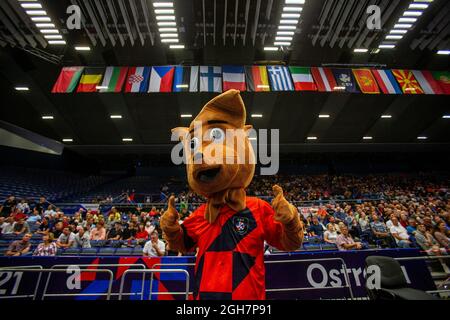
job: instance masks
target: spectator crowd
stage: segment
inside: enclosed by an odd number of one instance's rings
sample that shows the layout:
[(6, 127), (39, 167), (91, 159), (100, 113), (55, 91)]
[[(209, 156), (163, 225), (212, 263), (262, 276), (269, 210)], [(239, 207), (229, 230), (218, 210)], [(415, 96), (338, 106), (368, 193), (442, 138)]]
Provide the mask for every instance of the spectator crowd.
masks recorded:
[[(450, 241), (450, 203), (448, 186), (450, 182), (445, 177), (397, 175), (349, 176), (284, 176), (256, 177), (248, 189), (248, 194), (271, 200), (272, 193), (271, 188), (276, 183), (283, 187), (286, 198), (298, 207), (301, 219), (305, 226), (305, 241), (335, 245), (338, 250), (357, 250), (375, 247), (382, 248), (418, 248), (432, 255), (444, 255), (448, 252)], [(47, 256), (56, 255), (58, 251), (70, 248), (89, 248), (92, 244), (117, 247), (140, 247), (144, 256), (179, 255), (169, 249), (162, 239), (159, 221), (165, 207), (147, 207), (134, 203), (128, 207), (118, 206), (109, 203), (97, 210), (81, 208), (73, 213), (66, 213), (42, 197), (36, 203), (30, 203), (25, 199), (16, 199), (12, 194), (0, 206), (0, 236), (14, 234), (21, 238), (10, 243), (5, 255), (12, 256), (26, 255)], [(182, 220), (188, 216), (205, 199), (188, 191), (177, 194), (177, 204)], [(41, 241), (36, 248), (31, 249), (30, 240), (34, 235), (41, 235)]]

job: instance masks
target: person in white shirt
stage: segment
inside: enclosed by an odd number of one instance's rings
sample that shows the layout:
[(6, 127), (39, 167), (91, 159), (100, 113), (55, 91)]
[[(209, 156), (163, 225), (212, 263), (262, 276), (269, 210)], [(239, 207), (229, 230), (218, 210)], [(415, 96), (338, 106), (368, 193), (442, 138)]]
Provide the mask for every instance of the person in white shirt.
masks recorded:
[(55, 216), (56, 212), (53, 209), (53, 205), (49, 205), (47, 209), (46, 211), (45, 209), (44, 216)]
[(324, 240), (325, 242), (335, 244), (338, 236), (338, 234), (333, 224), (331, 223), (330, 222), (327, 226), (327, 231), (325, 231), (324, 236)]
[(143, 250), (143, 254), (144, 256), (153, 257), (157, 257), (164, 256), (165, 254), (165, 245), (163, 241), (159, 240), (158, 233), (155, 229), (151, 234), (150, 237), (150, 241), (148, 241), (145, 245)]
[(406, 229), (401, 225), (399, 224), (398, 219), (397, 217), (391, 217), (392, 225), (390, 228), (390, 232), (395, 239), (396, 242), (398, 247), (403, 248), (410, 248), (411, 246), (411, 241), (409, 240), (409, 236)]

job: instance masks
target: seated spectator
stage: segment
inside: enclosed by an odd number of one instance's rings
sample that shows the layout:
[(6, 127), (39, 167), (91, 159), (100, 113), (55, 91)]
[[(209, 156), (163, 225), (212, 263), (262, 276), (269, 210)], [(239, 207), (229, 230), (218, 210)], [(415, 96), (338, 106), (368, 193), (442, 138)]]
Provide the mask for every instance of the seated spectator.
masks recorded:
[(116, 222), (115, 221), (114, 226), (111, 230), (109, 230), (107, 237), (108, 240), (122, 240), (122, 236), (123, 232), (122, 230), (122, 226), (120, 222)]
[(149, 235), (155, 230), (155, 226), (149, 221), (147, 221), (145, 225), (145, 230)]
[(417, 221), (413, 218), (409, 218), (408, 221), (408, 226), (406, 228), (407, 231), (410, 236), (413, 236), (414, 233), (417, 229)]
[(448, 250), (450, 247), (450, 232), (445, 222), (441, 221), (438, 225), (436, 230), (435, 228), (434, 236), (440, 245), (442, 247)]
[(16, 208), (17, 202), (14, 195), (9, 195), (2, 205), (0, 205), (0, 216), (5, 217), (5, 218), (10, 216), (10, 215), (14, 210)]
[(134, 222), (132, 221), (131, 220), (128, 224), (128, 226), (123, 230), (122, 239), (125, 240), (134, 240), (137, 233), (137, 229)]
[(56, 256), (57, 250), (57, 244), (52, 240), (54, 240), (52, 232), (47, 234), (44, 234), (42, 238), (43, 242), (39, 244), (33, 253), (33, 256)]
[(44, 214), (44, 210), (45, 211), (47, 207), (48, 209), (49, 204), (44, 196), (41, 196), (38, 202), (35, 206), (35, 208), (39, 211), (40, 215)]
[(74, 247), (81, 248), (91, 248), (90, 239), (90, 235), (86, 227), (78, 227), (78, 232), (75, 234), (74, 245), (75, 243)]
[(55, 216), (56, 212), (54, 209), (54, 206), (52, 205), (50, 205), (46, 208), (48, 209), (44, 211), (44, 216)]
[(108, 224), (112, 224), (113, 223), (121, 220), (121, 216), (120, 211), (119, 213), (115, 207), (112, 207), (109, 213), (108, 214)]
[(40, 224), (42, 219), (40, 215), (38, 210), (35, 208), (30, 216), (28, 217), (27, 222), (30, 223), (36, 223)]
[(415, 238), (419, 246), (430, 255), (446, 255), (446, 249), (444, 248), (440, 248), (439, 244), (429, 231), (427, 231), (425, 225), (421, 224), (419, 224), (415, 233)]
[(325, 242), (335, 244), (338, 236), (338, 234), (335, 229), (334, 225), (331, 223), (330, 222), (327, 226), (327, 231), (324, 232), (324, 240)]
[(30, 233), (26, 233), (21, 240), (17, 240), (12, 242), (9, 246), (8, 249), (5, 254), (7, 256), (19, 256), (24, 255), (28, 253), (31, 247), (30, 240), (32, 236), (32, 234)]
[(143, 223), (140, 223), (138, 227), (138, 229), (135, 238), (138, 242), (139, 243), (145, 243), (148, 239), (149, 235), (145, 229), (145, 227)]
[(95, 228), (92, 229), (90, 233), (90, 240), (97, 240), (95, 241), (102, 240), (106, 240), (106, 230), (104, 226), (104, 222), (103, 221), (99, 221), (96, 225)]
[(44, 217), (42, 220), (41, 224), (39, 226), (38, 230), (35, 232), (39, 234), (44, 234), (50, 232), (51, 227), (52, 228), (49, 222), (48, 218)]
[[(50, 228), (50, 232), (52, 232), (53, 233), (55, 238), (58, 239), (59, 237), (63, 232), (63, 223), (59, 221), (58, 221)], [(51, 215), (50, 218), (51, 220)]]
[(0, 217), (0, 219), (3, 219), (3, 221), (0, 225), (1, 231), (0, 229), (1, 234), (8, 234), (13, 233), (14, 229), (13, 228), (13, 224), (14, 222), (12, 217), (6, 217), (8, 218), (2, 217)]
[(11, 215), (16, 222), (22, 219), (25, 220), (27, 219), (27, 215), (24, 213), (19, 209), (15, 209), (13, 213)]
[(145, 245), (143, 250), (143, 254), (144, 256), (153, 257), (157, 257), (164, 256), (165, 254), (165, 245), (163, 241), (159, 240), (158, 232), (155, 229), (150, 236), (150, 241), (148, 241)]
[(336, 210), (334, 214), (334, 217), (338, 223), (344, 221), (347, 215), (346, 214), (342, 208), (338, 205), (336, 206)]
[(319, 221), (317, 216), (313, 216), (312, 218), (312, 222), (308, 228), (308, 232), (310, 236), (315, 236), (322, 237), (325, 230), (325, 227)]
[(30, 210), (30, 208), (27, 200), (23, 198), (17, 205), (17, 208), (26, 214), (28, 214)]
[(392, 227), (390, 228), (390, 232), (391, 234), (394, 238), (396, 242), (398, 247), (403, 248), (410, 248), (412, 243), (409, 239), (410, 238), (405, 228), (399, 223), (398, 218), (394, 216), (391, 220), (392, 222)]
[(30, 232), (29, 226), (28, 225), (25, 221), (24, 219), (20, 219), (20, 220), (13, 223), (13, 233), (17, 235), (28, 233)]
[[(340, 231), (339, 226), (336, 222), (335, 218), (333, 216), (329, 216), (328, 221), (330, 222), (327, 224), (331, 224), (334, 228), (335, 230), (339, 235)], [(328, 228), (328, 225), (327, 226)]]
[(390, 247), (390, 248), (394, 247), (394, 240), (393, 240), (385, 223), (381, 221), (378, 215), (373, 213), (372, 217), (372, 221), (373, 220), (370, 225), (372, 233), (372, 240), (376, 241), (380, 241), (381, 246), (386, 247)]
[(67, 227), (66, 226), (63, 230), (62, 234), (59, 236), (57, 241), (56, 244), (58, 248), (69, 248), (76, 247), (75, 238), (75, 234)]
[(347, 226), (342, 226), (341, 229), (341, 234), (337, 237), (336, 242), (337, 248), (341, 251), (349, 250), (362, 249), (363, 247), (361, 243), (359, 242), (355, 242), (349, 233), (348, 230)]

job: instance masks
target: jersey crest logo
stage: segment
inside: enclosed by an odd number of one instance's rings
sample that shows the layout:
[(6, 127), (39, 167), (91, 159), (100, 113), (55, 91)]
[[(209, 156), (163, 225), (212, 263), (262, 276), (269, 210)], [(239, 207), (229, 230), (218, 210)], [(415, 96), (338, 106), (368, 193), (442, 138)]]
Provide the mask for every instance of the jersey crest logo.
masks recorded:
[(248, 230), (249, 222), (248, 218), (244, 217), (234, 217), (233, 220), (234, 231), (240, 235), (242, 235), (246, 234)]

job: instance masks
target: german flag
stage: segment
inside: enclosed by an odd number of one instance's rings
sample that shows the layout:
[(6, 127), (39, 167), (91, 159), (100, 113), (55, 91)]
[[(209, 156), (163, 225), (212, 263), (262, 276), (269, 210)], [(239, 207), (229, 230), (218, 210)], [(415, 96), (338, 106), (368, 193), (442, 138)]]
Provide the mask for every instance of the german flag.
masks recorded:
[(245, 76), (247, 84), (247, 91), (259, 92), (270, 91), (270, 87), (268, 77), (267, 70), (265, 66), (245, 66)]
[(85, 68), (82, 76), (81, 77), (77, 90), (77, 92), (97, 92), (97, 87), (102, 79), (102, 77), (104, 72), (104, 68)]
[(424, 92), (420, 86), (418, 82), (411, 71), (409, 70), (405, 70), (393, 69), (392, 71), (402, 90), (404, 94), (424, 94)]

